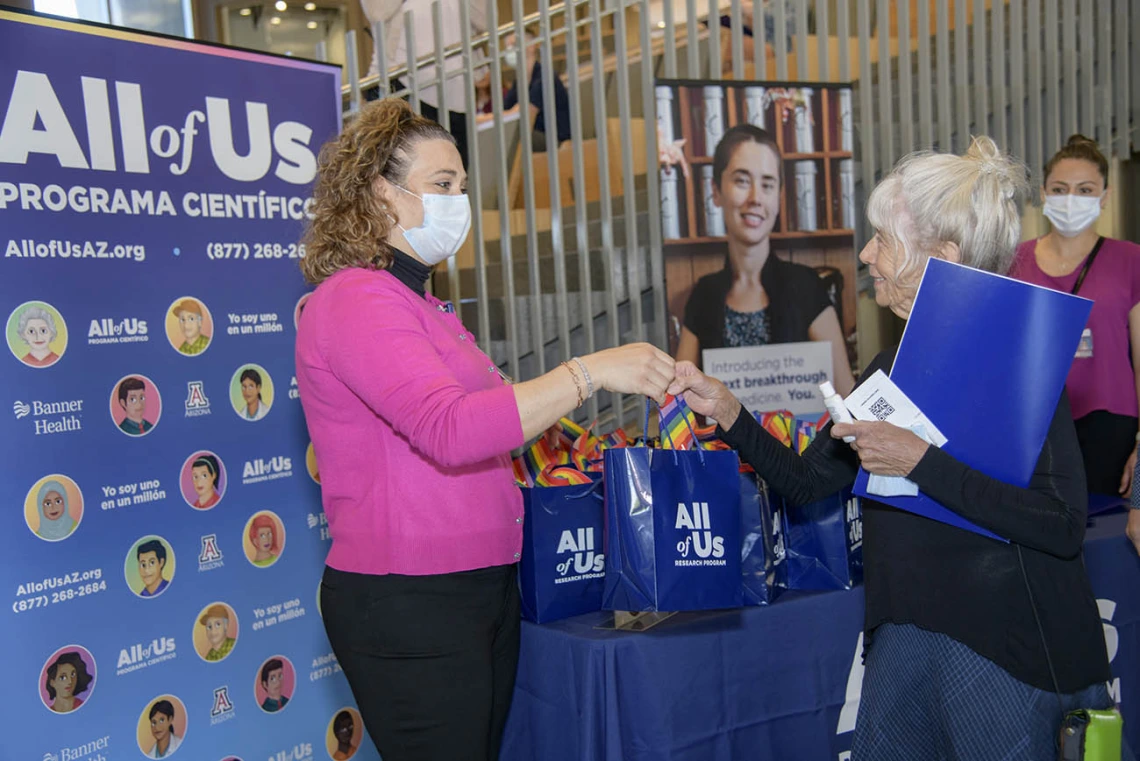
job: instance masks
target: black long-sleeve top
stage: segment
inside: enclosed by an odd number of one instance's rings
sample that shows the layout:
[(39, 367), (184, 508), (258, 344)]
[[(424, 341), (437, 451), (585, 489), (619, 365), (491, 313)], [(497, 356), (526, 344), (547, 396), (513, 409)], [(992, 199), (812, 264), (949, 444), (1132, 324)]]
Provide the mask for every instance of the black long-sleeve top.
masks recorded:
[[(909, 476), (924, 493), (970, 521), (1010, 540), (1009, 544), (865, 499), (863, 503), (864, 538), (865, 642), (869, 647), (876, 627), (884, 623), (911, 624), (952, 637), (998, 665), (1021, 681), (1050, 692), (1054, 689), (1018, 559), (1017, 545), (1022, 547), (1025, 570), (1041, 620), (1061, 692), (1070, 693), (1111, 678), (1100, 617), (1081, 554), (1088, 508), (1084, 472), (1067, 397), (1061, 397), (1028, 489), (1016, 487), (983, 474), (932, 445)], [(744, 411), (723, 436), (771, 487), (795, 505), (819, 500), (855, 482), (859, 459), (847, 443), (831, 438), (828, 425), (801, 456), (781, 444)], [(868, 377), (880, 368), (890, 371), (894, 350), (879, 354), (863, 376)]]

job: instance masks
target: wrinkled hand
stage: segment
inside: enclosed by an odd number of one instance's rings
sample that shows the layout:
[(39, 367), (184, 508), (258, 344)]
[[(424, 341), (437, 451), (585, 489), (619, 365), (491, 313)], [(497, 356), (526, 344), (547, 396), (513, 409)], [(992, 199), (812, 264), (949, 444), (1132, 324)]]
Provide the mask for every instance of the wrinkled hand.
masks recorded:
[(666, 390), (674, 378), (674, 360), (666, 353), (647, 343), (636, 343), (601, 351), (583, 358), (596, 387), (618, 393), (650, 396), (660, 404), (664, 403)]
[(1126, 535), (1134, 546), (1138, 554), (1140, 554), (1140, 510), (1136, 509), (1129, 510), (1128, 519), (1126, 527)]
[(1137, 463), (1137, 454), (1140, 449), (1134, 448), (1131, 455), (1127, 461), (1122, 476), (1119, 489), (1119, 494), (1125, 497), (1129, 497), (1132, 487), (1132, 481)]
[(909, 476), (927, 451), (930, 445), (911, 431), (886, 422), (856, 422), (852, 424), (836, 424), (832, 426), (831, 437), (839, 439), (853, 435), (856, 440), (849, 445), (859, 456), (863, 467), (870, 473), (883, 476)]
[(674, 381), (667, 390), (672, 395), (683, 395), (686, 402), (694, 411), (713, 420), (726, 430), (731, 427), (736, 420), (741, 410), (741, 404), (722, 382), (703, 374), (692, 362), (684, 361), (676, 364)]

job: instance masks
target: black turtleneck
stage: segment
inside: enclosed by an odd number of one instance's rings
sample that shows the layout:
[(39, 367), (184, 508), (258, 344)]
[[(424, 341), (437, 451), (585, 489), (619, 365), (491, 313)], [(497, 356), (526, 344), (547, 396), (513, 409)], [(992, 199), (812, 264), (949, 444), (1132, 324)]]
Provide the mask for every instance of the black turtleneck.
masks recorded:
[(388, 247), (393, 257), (388, 271), (409, 288), (422, 297), (425, 297), (425, 285), (431, 273), (431, 268), (394, 247)]

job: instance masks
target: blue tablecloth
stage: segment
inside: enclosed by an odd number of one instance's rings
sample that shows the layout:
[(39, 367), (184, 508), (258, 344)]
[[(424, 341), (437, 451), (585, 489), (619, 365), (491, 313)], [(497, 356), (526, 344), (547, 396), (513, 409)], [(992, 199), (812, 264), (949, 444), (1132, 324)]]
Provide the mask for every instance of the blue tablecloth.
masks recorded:
[[(845, 759), (849, 750), (861, 680), (860, 661), (863, 593), (859, 590), (813, 594), (786, 594), (770, 607), (697, 614), (679, 614), (646, 632), (630, 633), (595, 628), (612, 618), (608, 613), (591, 614), (542, 626), (524, 623), (517, 685), (501, 758), (505, 761), (802, 761)], [(1125, 714), (1125, 734), (1134, 750), (1140, 746), (1140, 648), (1140, 559), (1123, 535), (1124, 514), (1098, 516), (1087, 534), (1085, 558), (1100, 606), (1116, 680), (1112, 686)]]

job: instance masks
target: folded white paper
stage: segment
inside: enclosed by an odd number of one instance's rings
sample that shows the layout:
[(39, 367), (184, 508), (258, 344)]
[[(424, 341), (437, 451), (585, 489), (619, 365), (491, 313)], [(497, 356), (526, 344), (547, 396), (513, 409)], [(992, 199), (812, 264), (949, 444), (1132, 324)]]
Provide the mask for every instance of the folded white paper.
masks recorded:
[[(883, 421), (910, 430), (927, 442), (941, 448), (947, 440), (936, 427), (883, 371), (879, 370), (859, 386), (844, 402), (856, 420), (867, 422)], [(918, 496), (918, 486), (904, 477), (878, 476), (870, 473), (867, 488), (868, 493), (886, 497), (901, 496)]]

